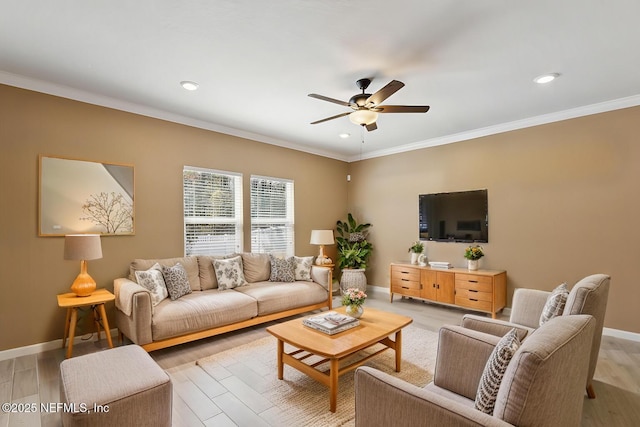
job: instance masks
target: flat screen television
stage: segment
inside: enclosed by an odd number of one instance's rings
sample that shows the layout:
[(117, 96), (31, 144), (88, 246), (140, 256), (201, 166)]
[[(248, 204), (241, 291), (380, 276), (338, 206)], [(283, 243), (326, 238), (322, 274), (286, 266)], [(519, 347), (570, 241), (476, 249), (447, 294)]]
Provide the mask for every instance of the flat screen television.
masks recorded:
[(419, 240), (425, 240), (455, 242), (469, 242), (488, 243), (488, 201), (487, 190), (479, 190), (419, 195)]

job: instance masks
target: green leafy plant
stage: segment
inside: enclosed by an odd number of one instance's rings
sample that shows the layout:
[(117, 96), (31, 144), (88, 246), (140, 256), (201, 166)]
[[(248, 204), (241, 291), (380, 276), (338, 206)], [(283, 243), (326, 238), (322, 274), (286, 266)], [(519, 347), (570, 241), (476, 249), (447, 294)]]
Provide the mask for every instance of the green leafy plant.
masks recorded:
[(342, 306), (359, 306), (363, 305), (367, 297), (366, 293), (359, 289), (355, 288), (348, 288), (342, 297)]
[(368, 230), (372, 225), (368, 223), (362, 224), (358, 224), (350, 212), (345, 223), (339, 219), (336, 224), (337, 232), (336, 240), (338, 256), (338, 267), (341, 269), (349, 268), (354, 269), (366, 269), (367, 262), (372, 252), (373, 245), (367, 241)]
[(408, 252), (413, 253), (422, 253), (424, 250), (424, 244), (421, 242), (417, 241), (409, 248)]
[(469, 260), (477, 260), (483, 257), (484, 255), (482, 246), (477, 245), (475, 246), (470, 246), (465, 249), (464, 259), (465, 258)]

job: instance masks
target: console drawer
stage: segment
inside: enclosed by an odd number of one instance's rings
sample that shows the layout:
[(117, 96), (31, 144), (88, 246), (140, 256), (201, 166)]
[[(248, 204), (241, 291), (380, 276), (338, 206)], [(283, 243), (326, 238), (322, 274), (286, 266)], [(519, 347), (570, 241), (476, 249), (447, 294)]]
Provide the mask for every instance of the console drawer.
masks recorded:
[(419, 297), (421, 296), (421, 292), (419, 288), (419, 286), (417, 289), (413, 288), (397, 286), (392, 286), (391, 288), (391, 292), (394, 293), (400, 294), (406, 296), (415, 297)]
[(492, 301), (487, 301), (475, 300), (462, 297), (463, 296), (456, 295), (455, 304), (461, 306), (482, 311), (491, 312), (492, 308)]
[(421, 286), (419, 280), (411, 280), (406, 278), (400, 277), (396, 277), (394, 276), (391, 281), (392, 287), (396, 287), (406, 289), (420, 290)]
[(401, 279), (407, 281), (413, 281), (419, 283), (420, 281), (420, 270), (415, 268), (406, 267), (398, 266), (392, 266), (391, 277), (394, 279)]
[(455, 276), (455, 281), (456, 289), (470, 289), (479, 291), (484, 292), (493, 292), (493, 278), (491, 277), (477, 275), (465, 274), (461, 274), (457, 273)]
[(486, 301), (493, 302), (493, 294), (489, 292), (482, 292), (474, 290), (466, 289), (457, 289), (456, 292), (457, 297), (471, 300)]

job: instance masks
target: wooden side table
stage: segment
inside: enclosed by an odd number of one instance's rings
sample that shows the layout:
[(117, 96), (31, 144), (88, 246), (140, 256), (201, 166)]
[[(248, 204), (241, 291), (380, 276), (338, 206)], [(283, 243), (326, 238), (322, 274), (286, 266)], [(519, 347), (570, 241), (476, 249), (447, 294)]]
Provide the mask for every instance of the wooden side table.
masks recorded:
[(66, 344), (67, 338), (69, 338), (69, 343), (67, 351), (66, 358), (71, 358), (77, 320), (77, 311), (79, 307), (91, 306), (95, 325), (96, 325), (98, 336), (98, 340), (100, 340), (101, 326), (103, 327), (108, 342), (109, 348), (113, 348), (113, 345), (104, 305), (107, 302), (115, 300), (115, 296), (106, 289), (98, 289), (89, 296), (85, 297), (79, 297), (72, 293), (59, 294), (57, 297), (59, 307), (67, 309), (62, 347), (63, 349)]

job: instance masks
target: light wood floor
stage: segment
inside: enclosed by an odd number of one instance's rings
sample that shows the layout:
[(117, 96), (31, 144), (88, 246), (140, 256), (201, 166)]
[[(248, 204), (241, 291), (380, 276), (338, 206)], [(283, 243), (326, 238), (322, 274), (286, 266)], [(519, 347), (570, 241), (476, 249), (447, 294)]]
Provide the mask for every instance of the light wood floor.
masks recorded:
[[(602, 341), (595, 379), (596, 399), (590, 400), (585, 397), (582, 426), (640, 426), (640, 343), (605, 336)], [(37, 403), (59, 402), (59, 364), (64, 358), (64, 349), (59, 349), (0, 362), (0, 402)], [(186, 378), (188, 367), (184, 365), (203, 357), (267, 336), (266, 324), (191, 343), (150, 353), (158, 364), (173, 376)], [(414, 320), (414, 325), (426, 329), (436, 331), (444, 324), (459, 324), (461, 318), (466, 312), (460, 309), (443, 307), (414, 300), (396, 298), (391, 305), (387, 294), (370, 292), (366, 305), (411, 316)], [(177, 393), (174, 386), (174, 425), (236, 425), (223, 413), (208, 420), (189, 399), (188, 387)], [(0, 412), (0, 427), (11, 426), (61, 426), (60, 414), (55, 413), (7, 414)], [(74, 356), (99, 351), (106, 348), (105, 339), (98, 343), (92, 339), (74, 347)], [(251, 414), (247, 414), (246, 425), (251, 425)], [(234, 419), (242, 419), (242, 415), (235, 412)], [(187, 401), (197, 409), (192, 410)]]

